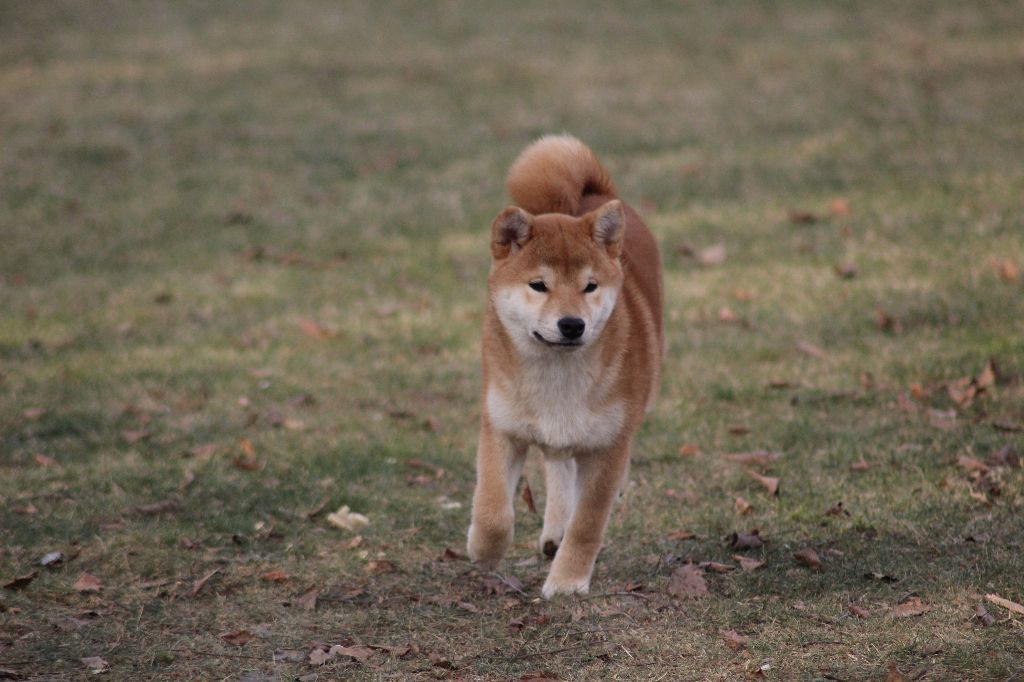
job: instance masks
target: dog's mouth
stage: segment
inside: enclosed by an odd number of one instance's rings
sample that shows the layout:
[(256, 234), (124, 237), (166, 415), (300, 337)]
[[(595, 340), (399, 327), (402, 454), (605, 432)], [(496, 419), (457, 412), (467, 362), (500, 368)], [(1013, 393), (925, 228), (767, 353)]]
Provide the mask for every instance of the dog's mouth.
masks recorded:
[(565, 348), (575, 348), (580, 347), (584, 344), (579, 340), (553, 341), (546, 339), (538, 332), (534, 330), (533, 336), (541, 342), (549, 346)]

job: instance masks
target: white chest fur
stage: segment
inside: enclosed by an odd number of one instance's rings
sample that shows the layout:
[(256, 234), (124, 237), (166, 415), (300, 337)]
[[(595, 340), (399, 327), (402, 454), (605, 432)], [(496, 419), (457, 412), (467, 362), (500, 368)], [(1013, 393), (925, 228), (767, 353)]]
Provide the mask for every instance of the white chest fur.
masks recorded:
[(531, 359), (511, 382), (489, 385), (486, 408), (493, 425), (499, 430), (544, 447), (554, 449), (581, 448), (586, 449), (607, 446), (615, 439), (622, 427), (625, 414), (623, 401), (609, 400), (608, 394), (616, 372), (597, 373), (588, 357), (560, 353), (548, 359)]

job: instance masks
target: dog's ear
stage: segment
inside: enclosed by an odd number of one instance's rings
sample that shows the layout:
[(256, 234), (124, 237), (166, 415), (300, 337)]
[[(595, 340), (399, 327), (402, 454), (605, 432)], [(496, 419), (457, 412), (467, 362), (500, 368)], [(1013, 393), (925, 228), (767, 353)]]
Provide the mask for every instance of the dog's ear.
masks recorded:
[(504, 210), (497, 216), (492, 225), (492, 238), (491, 247), (492, 255), (495, 260), (501, 260), (515, 253), (524, 246), (529, 239), (534, 216), (517, 207), (511, 206)]
[(591, 226), (591, 235), (596, 242), (607, 249), (609, 256), (615, 258), (620, 255), (622, 239), (626, 222), (625, 212), (622, 202), (616, 199), (606, 203), (598, 209), (587, 215)]

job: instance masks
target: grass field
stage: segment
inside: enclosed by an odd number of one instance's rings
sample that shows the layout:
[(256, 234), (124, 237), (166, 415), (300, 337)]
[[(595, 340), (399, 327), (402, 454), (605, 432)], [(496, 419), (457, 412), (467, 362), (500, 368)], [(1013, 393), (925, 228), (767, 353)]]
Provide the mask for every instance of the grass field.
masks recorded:
[[(984, 596), (1024, 603), (1024, 477), (1014, 458), (1024, 454), (1024, 6), (1009, 2), (687, 3), (267, 3), (0, 3), (0, 582), (0, 678), (78, 679), (104, 669), (106, 679), (530, 679), (785, 680), (1024, 680), (1024, 619)], [(636, 440), (632, 484), (614, 516), (589, 598), (539, 599), (547, 564), (532, 552), (541, 519), (520, 502), (516, 546), (499, 577), (479, 573), (461, 557), (472, 489), (479, 392), (478, 348), (492, 217), (506, 205), (502, 176), (519, 149), (540, 134), (567, 130), (591, 145), (662, 242), (669, 346), (660, 401)], [(672, 596), (670, 575), (687, 562), (707, 562), (707, 597)], [(344, 532), (325, 519), (343, 504), (370, 517), (369, 527)], [(765, 450), (782, 456), (766, 465), (736, 463), (725, 455)], [(728, 538), (757, 528), (765, 546), (737, 551)], [(544, 487), (535, 463), (526, 474), (539, 504)], [(746, 470), (780, 479), (773, 497)], [(809, 547), (821, 560), (816, 569), (793, 558)], [(739, 570), (736, 554), (765, 562), (759, 570)], [(328, 645), (350, 646), (316, 666)], [(995, 621), (986, 626), (975, 614), (982, 603)]]

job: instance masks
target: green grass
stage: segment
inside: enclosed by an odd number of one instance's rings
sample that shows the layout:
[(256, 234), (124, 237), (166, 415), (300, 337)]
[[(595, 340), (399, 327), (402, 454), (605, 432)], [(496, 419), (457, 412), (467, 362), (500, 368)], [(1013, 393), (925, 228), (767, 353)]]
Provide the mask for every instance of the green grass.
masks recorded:
[[(1009, 680), (1024, 676), (1021, 618), (989, 604), (997, 624), (983, 628), (972, 616), (988, 592), (1024, 603), (1020, 566), (1024, 488), (1020, 468), (1000, 467), (977, 483), (955, 461), (1024, 445), (1024, 281), (999, 277), (996, 258), (1024, 265), (1024, 29), (1024, 11), (1016, 3), (737, 3), (695, 6), (597, 3), (49, 3), (4, 3), (0, 18), (0, 580), (25, 575), (48, 550), (68, 556), (20, 591), (0, 590), (0, 666), (30, 679), (85, 678), (85, 655), (107, 659), (110, 679), (517, 678), (541, 669), (565, 679), (740, 679), (763, 666), (767, 679), (883, 679), (890, 665), (920, 680)], [(546, 564), (530, 559), (540, 520), (520, 506), (517, 546), (505, 568), (525, 589), (497, 595), (466, 561), (439, 561), (445, 546), (462, 551), (472, 489), (479, 388), (478, 343), (488, 266), (488, 223), (506, 203), (502, 176), (517, 152), (537, 135), (567, 130), (592, 145), (664, 246), (668, 344), (661, 399), (636, 440), (632, 486), (615, 515), (589, 599), (538, 600)], [(732, 562), (726, 536), (755, 527), (767, 538), (761, 571), (707, 575), (710, 597), (675, 603), (666, 594), (669, 573), (685, 560)], [(417, 644), (420, 653), (355, 662), (272, 661), (274, 650), (310, 651), (314, 644)], [(782, 480), (775, 499), (721, 454), (756, 449), (784, 453), (768, 471)], [(991, 356), (998, 365), (998, 382), (966, 409), (952, 403), (945, 385), (980, 371)], [(344, 503), (372, 519), (359, 548), (323, 518)], [(728, 251), (724, 264), (704, 267), (685, 253), (718, 244)], [(893, 618), (891, 609), (913, 594), (931, 609), (917, 618)], [(414, 458), (445, 469), (442, 478), (415, 480)], [(791, 555), (815, 547), (824, 565), (811, 572)], [(102, 580), (98, 595), (71, 587), (84, 571)], [(301, 609), (295, 600), (313, 587), (322, 593), (316, 612)], [(725, 647), (723, 628), (750, 638), (743, 653)], [(243, 628), (257, 636), (240, 648), (218, 637)], [(958, 412), (951, 428), (936, 427), (929, 408)], [(147, 516), (139, 506), (174, 499), (176, 510)], [(878, 308), (900, 321), (898, 333), (877, 328)], [(394, 561), (397, 573), (368, 574), (369, 560)], [(238, 468), (249, 441), (261, 469)], [(536, 462), (526, 472), (539, 501), (543, 488)], [(794, 224), (790, 210), (813, 211), (817, 223)], [(738, 494), (755, 507), (747, 517), (733, 510)], [(823, 359), (796, 350), (801, 341), (821, 347)], [(292, 576), (280, 584), (259, 579), (275, 569)], [(855, 263), (854, 278), (839, 278), (834, 265)], [(193, 597), (194, 582), (214, 569), (221, 570)], [(678, 528), (698, 534), (695, 540), (666, 540)], [(849, 216), (829, 212), (838, 197), (848, 201)], [(682, 443), (698, 444), (700, 455), (679, 457)], [(618, 595), (628, 583), (643, 583), (639, 596)], [(871, 611), (862, 621), (847, 611), (851, 602)], [(456, 669), (431, 665), (430, 653), (445, 657)], [(823, 514), (840, 500), (850, 516)], [(724, 306), (745, 323), (719, 321)]]

